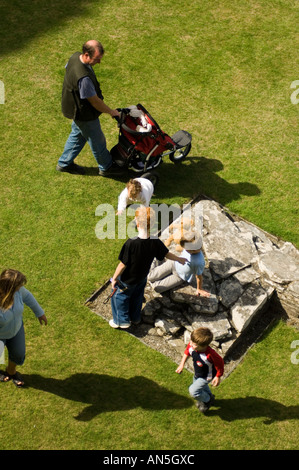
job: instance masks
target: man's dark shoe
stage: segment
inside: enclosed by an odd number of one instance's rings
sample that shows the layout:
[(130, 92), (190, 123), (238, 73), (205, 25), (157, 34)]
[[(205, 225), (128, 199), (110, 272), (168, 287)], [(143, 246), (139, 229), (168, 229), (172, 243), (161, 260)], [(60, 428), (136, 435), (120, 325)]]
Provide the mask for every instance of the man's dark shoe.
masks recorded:
[(211, 406), (215, 403), (215, 396), (212, 394), (210, 399), (209, 402), (197, 402), (196, 405), (200, 412), (204, 413), (208, 411)]
[(71, 174), (75, 174), (84, 175), (85, 173), (85, 169), (81, 166), (78, 165), (74, 163), (71, 163), (73, 164), (63, 167), (62, 167), (58, 165), (56, 166), (56, 170), (62, 172), (66, 172)]
[(125, 171), (122, 168), (114, 164), (113, 163), (109, 169), (104, 171), (100, 169), (99, 170), (99, 175), (102, 176), (107, 177), (121, 174)]

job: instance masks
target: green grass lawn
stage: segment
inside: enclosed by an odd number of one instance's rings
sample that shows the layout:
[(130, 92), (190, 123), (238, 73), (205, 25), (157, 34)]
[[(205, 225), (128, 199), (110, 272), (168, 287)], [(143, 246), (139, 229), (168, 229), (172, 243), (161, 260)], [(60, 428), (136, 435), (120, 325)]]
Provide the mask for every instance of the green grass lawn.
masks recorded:
[[(95, 234), (96, 207), (103, 202), (116, 205), (118, 195), (128, 178), (100, 179), (90, 149), (86, 147), (77, 162), (90, 168), (88, 175), (79, 176), (57, 173), (55, 167), (70, 129), (70, 123), (60, 112), (60, 97), (65, 64), (72, 53), (80, 49), (84, 41), (91, 38), (99, 39), (107, 50), (98, 71), (106, 103), (113, 108), (142, 103), (169, 135), (184, 128), (194, 136), (191, 153), (183, 165), (175, 165), (166, 159), (159, 169), (160, 182), (152, 203), (182, 204), (199, 194), (206, 194), (260, 227), (298, 246), (298, 106), (291, 103), (291, 82), (299, 79), (296, 65), (298, 4), (292, 1), (200, 1), (107, 1), (3, 0), (0, 6), (0, 79), (5, 85), (5, 103), (0, 105), (1, 134), (0, 213), (0, 268), (13, 267), (26, 273), (29, 287), (45, 310), (50, 324), (42, 328), (27, 308), (24, 316), (27, 339), (27, 359), (22, 369), (29, 387), (18, 391), (11, 383), (1, 385), (1, 449), (298, 449), (298, 365), (292, 363), (290, 346), (299, 333), (281, 323), (277, 324), (249, 354), (243, 363), (215, 392), (218, 404), (207, 416), (199, 415), (188, 395), (188, 386), (193, 377), (186, 371), (179, 377), (172, 362), (125, 333), (113, 330), (84, 305), (85, 300), (110, 277), (114, 270), (123, 240), (98, 240)], [(105, 114), (100, 120), (110, 148), (118, 141), (116, 122)]]

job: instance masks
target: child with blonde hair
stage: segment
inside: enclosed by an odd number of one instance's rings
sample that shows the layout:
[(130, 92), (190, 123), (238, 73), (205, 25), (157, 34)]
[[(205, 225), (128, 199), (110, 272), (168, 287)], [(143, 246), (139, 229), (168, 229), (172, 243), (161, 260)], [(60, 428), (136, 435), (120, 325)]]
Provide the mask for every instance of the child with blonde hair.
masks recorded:
[(124, 244), (119, 255), (119, 263), (111, 280), (112, 289), (117, 288), (116, 292), (111, 298), (112, 318), (109, 323), (110, 327), (123, 329), (131, 327), (131, 323), (138, 324), (141, 320), (141, 314), (144, 290), (146, 285), (148, 273), (153, 260), (156, 258), (161, 261), (165, 258), (173, 259), (179, 263), (184, 264), (187, 260), (171, 253), (159, 238), (150, 236), (150, 229), (155, 221), (155, 213), (152, 208), (141, 206), (135, 211), (135, 219), (139, 236), (133, 238), (129, 238)]
[(196, 296), (210, 297), (210, 293), (203, 289), (203, 273), (205, 266), (205, 260), (202, 251), (202, 240), (201, 236), (192, 231), (184, 233), (177, 241), (182, 248), (181, 254), (187, 261), (183, 266), (172, 260), (169, 260), (153, 268), (149, 274), (148, 279), (152, 287), (156, 292), (161, 293), (179, 286), (186, 282), (191, 283), (195, 277), (196, 283)]

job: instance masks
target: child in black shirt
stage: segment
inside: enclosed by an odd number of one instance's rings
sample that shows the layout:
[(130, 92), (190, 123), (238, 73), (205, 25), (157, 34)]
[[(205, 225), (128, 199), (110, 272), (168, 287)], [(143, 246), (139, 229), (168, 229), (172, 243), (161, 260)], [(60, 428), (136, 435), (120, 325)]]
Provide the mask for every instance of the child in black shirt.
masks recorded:
[(138, 236), (128, 240), (124, 243), (119, 256), (120, 261), (111, 280), (113, 289), (117, 286), (117, 290), (111, 299), (111, 303), (113, 319), (109, 323), (112, 328), (126, 328), (130, 327), (131, 323), (138, 324), (141, 319), (141, 313), (144, 290), (147, 281), (147, 277), (152, 261), (156, 258), (161, 262), (165, 257), (185, 265), (186, 259), (172, 254), (159, 238), (150, 236), (150, 228), (154, 221), (154, 211), (149, 207), (140, 206), (135, 213), (135, 218), (138, 232)]

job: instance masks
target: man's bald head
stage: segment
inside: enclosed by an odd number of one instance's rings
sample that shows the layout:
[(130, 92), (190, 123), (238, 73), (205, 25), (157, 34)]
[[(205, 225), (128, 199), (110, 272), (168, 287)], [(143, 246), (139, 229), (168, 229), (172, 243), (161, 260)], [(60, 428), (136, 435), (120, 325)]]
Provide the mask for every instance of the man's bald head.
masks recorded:
[(98, 52), (101, 54), (101, 57), (104, 53), (104, 49), (102, 45), (99, 41), (95, 40), (90, 40), (86, 42), (85, 42), (82, 47), (82, 53), (84, 54), (88, 54), (88, 55), (91, 59), (97, 51)]
[(99, 41), (95, 40), (90, 40), (83, 44), (82, 49), (82, 53), (80, 57), (83, 63), (87, 64), (92, 66), (100, 63), (104, 53), (104, 49), (102, 45)]

